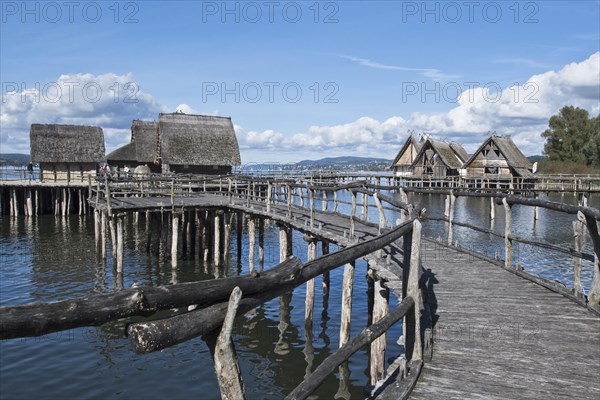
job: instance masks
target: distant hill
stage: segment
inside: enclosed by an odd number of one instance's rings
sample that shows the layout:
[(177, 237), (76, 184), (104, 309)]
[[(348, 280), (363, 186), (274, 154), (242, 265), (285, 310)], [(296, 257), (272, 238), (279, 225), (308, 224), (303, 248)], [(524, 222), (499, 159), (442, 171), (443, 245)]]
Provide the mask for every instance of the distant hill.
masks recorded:
[(329, 157), (317, 160), (304, 160), (295, 164), (302, 167), (307, 166), (319, 167), (322, 166), (345, 165), (368, 164), (372, 164), (383, 163), (389, 165), (392, 160), (385, 159), (381, 158), (365, 157), (347, 156), (343, 156), (339, 157)]
[(244, 169), (255, 170), (274, 170), (278, 171), (307, 170), (329, 170), (334, 171), (338, 170), (351, 171), (387, 171), (392, 160), (382, 158), (368, 157), (342, 156), (340, 157), (329, 157), (317, 160), (305, 160), (295, 163), (254, 163), (244, 165)]
[(0, 153), (0, 166), (22, 166), (28, 164), (30, 160), (30, 155), (26, 154), (6, 153)]

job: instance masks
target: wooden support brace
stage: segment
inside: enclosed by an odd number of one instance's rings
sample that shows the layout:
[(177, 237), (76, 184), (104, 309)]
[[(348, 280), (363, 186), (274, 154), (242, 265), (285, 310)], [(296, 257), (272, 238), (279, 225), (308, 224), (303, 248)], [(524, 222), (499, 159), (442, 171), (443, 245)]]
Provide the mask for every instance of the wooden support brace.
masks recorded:
[(234, 345), (231, 336), (234, 320), (242, 297), (242, 293), (238, 286), (232, 292), (229, 301), (226, 314), (222, 328), (214, 347), (214, 364), (222, 400), (242, 400), (246, 397), (241, 372)]

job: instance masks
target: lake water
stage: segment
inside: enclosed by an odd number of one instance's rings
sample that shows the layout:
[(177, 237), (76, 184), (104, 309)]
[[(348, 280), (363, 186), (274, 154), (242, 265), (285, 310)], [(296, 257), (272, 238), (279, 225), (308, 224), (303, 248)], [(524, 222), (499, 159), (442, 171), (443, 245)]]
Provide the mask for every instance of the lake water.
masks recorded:
[[(65, 398), (138, 399), (188, 398), (219, 399), (219, 393), (208, 348), (201, 339), (195, 339), (160, 352), (146, 355), (134, 355), (124, 334), (125, 322), (116, 322), (97, 327), (76, 329), (35, 338), (0, 341), (0, 397), (4, 399)], [(99, 293), (108, 293), (133, 284), (158, 285), (214, 278), (215, 268), (199, 259), (180, 260), (176, 269), (171, 268), (168, 254), (146, 254), (144, 219), (138, 226), (128, 221), (125, 236), (124, 274), (121, 282), (114, 272), (110, 254), (108, 263), (97, 260), (94, 247), (93, 218), (83, 216), (20, 218), (0, 218), (0, 306), (40, 301), (52, 301)], [(290, 295), (275, 299), (236, 320), (233, 336), (240, 363), (248, 399), (280, 399), (301, 382), (306, 374), (338, 348), (340, 315), (342, 268), (332, 271), (330, 293), (326, 299), (321, 292), (321, 278), (316, 281), (315, 317), (312, 334), (304, 330), (304, 286), (299, 287)], [(534, 228), (532, 207), (514, 206), (514, 218), (516, 235), (573, 247), (571, 224), (574, 216), (540, 209), (539, 218)], [(341, 390), (337, 374), (330, 377), (315, 394), (315, 399), (362, 398), (368, 379), (368, 348), (364, 348), (352, 357), (348, 365), (349, 377)], [(572, 286), (572, 257), (517, 245), (514, 259), (528, 269)], [(352, 337), (367, 325), (366, 264), (360, 260), (357, 264), (352, 317)], [(489, 228), (489, 199), (457, 198), (456, 219)], [(503, 248), (503, 240), (457, 227), (454, 235), (462, 246), (481, 249), (490, 256)], [(229, 276), (248, 273), (247, 236), (244, 230), (242, 259), (237, 259), (235, 237), (233, 233), (229, 266), (219, 273)], [(265, 235), (265, 268), (277, 265), (279, 255), (277, 227), (270, 226)], [(411, 195), (410, 201), (428, 209), (429, 215), (443, 215), (443, 197), (436, 195)], [(388, 335), (388, 359), (394, 359), (402, 351), (396, 342), (401, 333), (401, 324), (397, 324)], [(424, 224), (424, 233), (432, 237), (445, 237), (444, 224), (430, 221)], [(294, 254), (305, 260), (307, 249), (300, 233), (294, 232)], [(501, 234), (504, 228), (503, 211), (498, 207), (493, 229)], [(586, 289), (591, 281), (592, 263), (584, 262), (582, 276)], [(561, 199), (574, 205), (577, 199), (570, 195)], [(378, 217), (373, 208), (369, 216), (374, 222)], [(387, 216), (393, 221), (399, 216), (390, 211)], [(435, 261), (425, 260), (429, 267), (435, 269)], [(396, 297), (390, 296), (392, 308), (396, 305)], [(588, 239), (586, 251), (591, 252)]]

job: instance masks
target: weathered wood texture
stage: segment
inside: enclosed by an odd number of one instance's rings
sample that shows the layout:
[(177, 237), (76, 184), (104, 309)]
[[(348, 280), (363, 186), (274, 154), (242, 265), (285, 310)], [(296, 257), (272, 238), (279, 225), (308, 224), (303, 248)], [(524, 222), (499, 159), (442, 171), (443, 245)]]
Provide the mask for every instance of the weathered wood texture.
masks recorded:
[(413, 298), (407, 297), (389, 314), (374, 324), (362, 330), (360, 334), (355, 337), (323, 361), (315, 371), (309, 376), (288, 395), (285, 399), (305, 399), (339, 366), (351, 355), (367, 344), (378, 338), (390, 328), (393, 324), (401, 319), (414, 305)]
[(600, 318), (562, 296), (524, 279), (491, 263), (434, 242), (424, 241), (423, 268), (433, 273), (426, 284), (430, 287), (429, 294), (432, 298), (434, 329), (434, 349), (432, 363), (426, 363), (416, 386), (411, 395), (410, 399), (430, 399), (434, 398), (457, 399), (539, 399), (543, 398), (564, 399), (600, 399), (600, 380), (597, 373), (600, 368)]

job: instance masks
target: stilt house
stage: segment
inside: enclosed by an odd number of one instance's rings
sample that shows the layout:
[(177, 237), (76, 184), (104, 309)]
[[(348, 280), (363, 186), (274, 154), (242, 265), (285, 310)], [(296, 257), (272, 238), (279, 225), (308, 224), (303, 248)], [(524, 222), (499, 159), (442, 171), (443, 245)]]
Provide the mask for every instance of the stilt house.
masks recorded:
[(415, 159), (411, 165), (413, 169), (413, 176), (419, 177), (442, 178), (450, 176), (458, 176), (462, 167), (469, 155), (461, 145), (454, 143), (449, 143), (438, 140), (432, 138), (428, 138), (421, 147)]
[(133, 120), (131, 128), (131, 142), (111, 152), (107, 157), (107, 162), (113, 166), (117, 166), (120, 170), (127, 166), (132, 171), (137, 167), (143, 165), (148, 166), (151, 173), (160, 173), (161, 171), (159, 148), (159, 140), (158, 123), (155, 121), (151, 121)]
[(412, 165), (424, 142), (424, 139), (417, 141), (411, 133), (398, 154), (391, 164), (391, 168), (395, 177), (408, 176), (413, 175), (413, 170)]
[(109, 154), (107, 158), (108, 162), (121, 168), (127, 165), (131, 169), (140, 165), (147, 165), (152, 172), (166, 172), (213, 175), (230, 173), (233, 166), (242, 164), (237, 140), (231, 119), (224, 117), (185, 114), (181, 113), (161, 113), (157, 122), (145, 121), (133, 121), (131, 142)]
[(491, 135), (465, 163), (463, 167), (466, 171), (467, 177), (501, 178), (524, 177), (528, 177), (532, 176), (533, 163), (526, 158), (509, 136), (503, 136)]
[(32, 162), (39, 163), (40, 167), (40, 180), (47, 182), (87, 181), (89, 175), (95, 177), (99, 162), (103, 161), (105, 156), (104, 136), (102, 128), (93, 126), (64, 125), (52, 124), (32, 124), (30, 130), (30, 152)]

